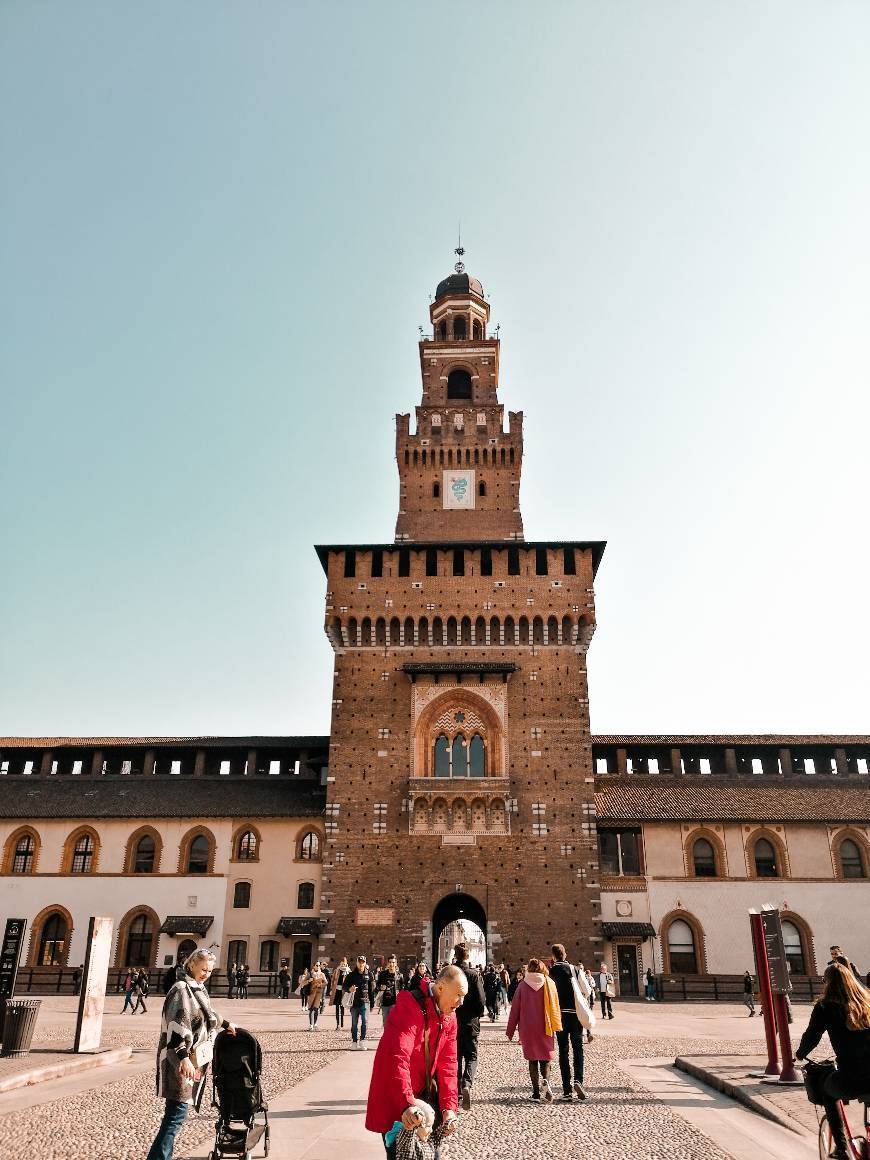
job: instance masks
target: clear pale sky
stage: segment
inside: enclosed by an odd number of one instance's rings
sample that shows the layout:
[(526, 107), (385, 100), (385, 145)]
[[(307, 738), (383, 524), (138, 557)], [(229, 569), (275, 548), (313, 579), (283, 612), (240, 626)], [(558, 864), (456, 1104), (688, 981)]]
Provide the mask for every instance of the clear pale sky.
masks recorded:
[(607, 539), (588, 666), (594, 732), (870, 732), (868, 461), (870, 334), (870, 6), (863, 2), (677, 2), (289, 3), (6, 3), (0, 5), (0, 392), (0, 734), (318, 733), (329, 730), (332, 653), (322, 631), (324, 580), (312, 544), (392, 539), (397, 503), (393, 416), (420, 401), (416, 338), (437, 281), (450, 271), (459, 218), (469, 271), (482, 279), (502, 334), (502, 402), (527, 414), (522, 506), (528, 538)]

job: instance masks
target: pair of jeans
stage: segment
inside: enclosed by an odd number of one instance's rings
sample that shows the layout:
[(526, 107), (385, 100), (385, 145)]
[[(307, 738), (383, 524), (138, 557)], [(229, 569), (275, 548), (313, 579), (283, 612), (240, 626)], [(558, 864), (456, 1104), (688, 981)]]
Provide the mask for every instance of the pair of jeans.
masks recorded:
[(561, 1014), (562, 1030), (556, 1032), (563, 1092), (567, 1095), (571, 1094), (571, 1064), (569, 1058), (569, 1046), (573, 1055), (574, 1081), (582, 1085), (584, 1076), (584, 1060), (582, 1027), (576, 1012), (562, 1010)]
[(308, 1009), (309, 1022), (312, 1027), (316, 1025), (318, 1019), (319, 1013), (319, 1007), (313, 1007)]
[(390, 1014), (393, 1009), (393, 1003), (388, 1005), (382, 1005), (381, 1011), (382, 1015), (382, 1026), (385, 1028)]
[(474, 1019), (466, 1023), (459, 1023), (457, 1029), (457, 1053), (459, 1090), (472, 1087), (478, 1064), (478, 1040), (480, 1029), (480, 1019)]
[(368, 1006), (367, 1002), (351, 1006), (351, 1028), (352, 1040), (355, 1044), (359, 1040), (365, 1040), (367, 1032)]
[(339, 998), (335, 1005), (335, 1010), (336, 1028), (343, 1027), (344, 1025), (344, 1007)]
[(145, 1160), (171, 1160), (173, 1153), (176, 1135), (187, 1118), (189, 1105), (185, 1102), (167, 1099), (164, 1113), (160, 1127)]
[(612, 1017), (612, 1004), (611, 997), (607, 994), (605, 990), (601, 990), (599, 995), (601, 1007), (601, 1012), (602, 1018), (609, 1016)]
[(132, 988), (129, 990), (125, 991), (125, 996), (124, 1005), (121, 1013), (123, 1013), (127, 1010), (128, 1006), (132, 1007), (134, 999)]

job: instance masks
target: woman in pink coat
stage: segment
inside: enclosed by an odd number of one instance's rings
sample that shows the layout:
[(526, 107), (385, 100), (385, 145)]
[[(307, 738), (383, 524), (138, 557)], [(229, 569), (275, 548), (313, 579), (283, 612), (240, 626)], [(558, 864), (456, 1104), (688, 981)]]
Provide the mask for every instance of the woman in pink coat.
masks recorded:
[(555, 1030), (561, 1030), (558, 1001), (554, 1001), (548, 990), (555, 987), (547, 977), (547, 967), (539, 960), (534, 958), (529, 961), (526, 976), (514, 992), (506, 1033), (511, 1042), (517, 1029), (525, 1058), (528, 1062), (533, 1091), (532, 1100), (552, 1102), (553, 1097), (548, 1078), (550, 1063), (554, 1052)]

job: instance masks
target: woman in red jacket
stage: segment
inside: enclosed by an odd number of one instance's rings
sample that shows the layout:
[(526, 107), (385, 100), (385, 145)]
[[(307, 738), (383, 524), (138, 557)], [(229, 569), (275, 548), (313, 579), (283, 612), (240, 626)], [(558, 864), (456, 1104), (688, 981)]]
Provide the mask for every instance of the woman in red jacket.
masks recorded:
[[(428, 1099), (425, 1034), (428, 1029), (430, 1077), (434, 1076), (437, 1085), (439, 1106), (443, 1121), (443, 1135), (450, 1135), (458, 1119), (457, 1026), (455, 1014), (467, 991), (465, 974), (453, 965), (442, 969), (435, 980), (421, 979), (418, 999), (414, 991), (399, 990), (396, 1003), (385, 1027), (375, 1056), (367, 1104), (366, 1129), (386, 1136), (398, 1121), (411, 1131), (420, 1123), (420, 1116), (414, 1105), (415, 1098)], [(385, 1142), (387, 1157), (394, 1156), (394, 1145)]]

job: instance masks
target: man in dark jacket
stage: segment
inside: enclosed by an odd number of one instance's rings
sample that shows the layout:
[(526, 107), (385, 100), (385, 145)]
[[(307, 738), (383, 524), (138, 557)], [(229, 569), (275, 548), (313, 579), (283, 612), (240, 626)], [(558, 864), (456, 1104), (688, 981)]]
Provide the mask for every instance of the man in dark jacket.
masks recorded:
[(366, 1040), (368, 1015), (373, 1000), (374, 988), (373, 978), (365, 957), (361, 955), (357, 958), (355, 968), (346, 977), (344, 984), (344, 992), (352, 992), (351, 1009), (351, 1030), (353, 1046), (361, 1050), (367, 1050)]
[(404, 987), (404, 977), (399, 971), (396, 956), (392, 954), (388, 959), (383, 969), (378, 973), (377, 982), (377, 990), (381, 996), (381, 1007), (383, 1026), (386, 1026), (388, 1018), (397, 1000), (397, 992)]
[(458, 1080), (462, 1110), (469, 1111), (471, 1104), (471, 1090), (478, 1063), (478, 1041), (480, 1030), (480, 1020), (485, 1008), (485, 1001), (482, 980), (478, 971), (471, 969), (468, 964), (468, 944), (462, 943), (454, 947), (454, 963), (462, 972), (468, 984), (467, 994), (457, 1012), (457, 1046)]
[(556, 986), (562, 1022), (562, 1030), (556, 1032), (559, 1054), (559, 1063), (563, 1089), (562, 1100), (572, 1101), (571, 1062), (569, 1058), (569, 1046), (573, 1054), (574, 1075), (573, 1092), (581, 1100), (586, 1100), (586, 1093), (583, 1087), (584, 1070), (583, 1032), (577, 1013), (572, 979), (577, 979), (579, 988), (579, 979), (567, 958), (565, 947), (561, 944), (554, 944), (551, 948), (554, 961), (550, 971), (550, 977)]

